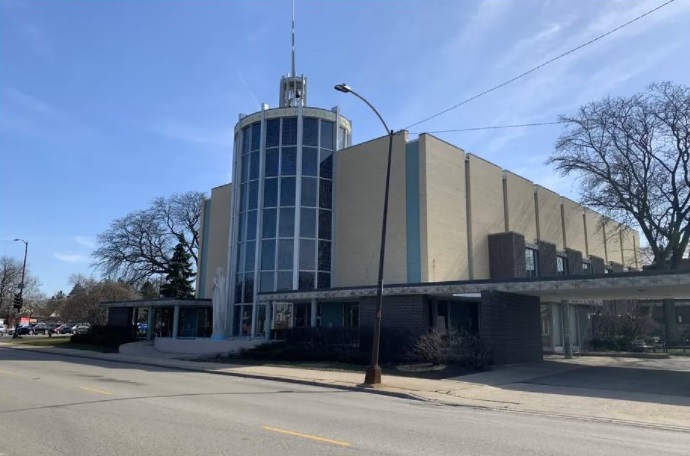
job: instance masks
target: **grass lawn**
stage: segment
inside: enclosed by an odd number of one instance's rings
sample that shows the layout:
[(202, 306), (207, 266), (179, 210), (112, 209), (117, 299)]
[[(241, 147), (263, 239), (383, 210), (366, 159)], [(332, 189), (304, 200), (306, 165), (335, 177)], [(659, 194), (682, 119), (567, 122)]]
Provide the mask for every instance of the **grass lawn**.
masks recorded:
[(61, 337), (57, 336), (53, 337), (31, 336), (24, 336), (20, 339), (12, 339), (11, 336), (5, 336), (0, 339), (0, 343), (16, 345), (25, 345), (47, 347), (54, 347), (92, 351), (101, 352), (103, 351), (101, 347), (91, 345), (77, 344), (71, 342), (69, 337)]

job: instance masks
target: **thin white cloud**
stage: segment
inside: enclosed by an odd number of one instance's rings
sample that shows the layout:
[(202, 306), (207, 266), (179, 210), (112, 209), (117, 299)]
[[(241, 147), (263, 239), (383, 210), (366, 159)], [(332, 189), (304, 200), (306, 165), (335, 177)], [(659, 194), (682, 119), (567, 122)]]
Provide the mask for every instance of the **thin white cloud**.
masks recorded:
[(168, 120), (164, 120), (154, 123), (150, 128), (151, 131), (168, 138), (195, 144), (199, 144), (218, 147), (231, 148), (233, 144), (233, 133), (231, 127), (223, 129), (214, 129), (206, 127), (202, 127), (178, 121)]
[(60, 253), (53, 253), (54, 258), (60, 261), (68, 263), (85, 263), (89, 262), (89, 256), (82, 254)]
[(10, 131), (24, 135), (37, 137), (53, 141), (68, 139), (77, 139), (81, 141), (95, 137), (96, 132), (94, 129), (66, 112), (47, 103), (32, 95), (11, 87), (4, 87), (0, 94), (0, 129)]
[(81, 245), (92, 249), (96, 247), (96, 241), (94, 237), (88, 236), (74, 236), (74, 240), (76, 243)]

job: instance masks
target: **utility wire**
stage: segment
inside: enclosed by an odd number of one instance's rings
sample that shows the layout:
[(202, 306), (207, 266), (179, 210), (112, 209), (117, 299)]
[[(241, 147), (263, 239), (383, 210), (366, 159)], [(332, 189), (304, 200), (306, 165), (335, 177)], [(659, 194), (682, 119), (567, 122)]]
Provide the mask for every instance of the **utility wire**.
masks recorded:
[(511, 79), (471, 97), (438, 113), (423, 119), (404, 128), (405, 130), (438, 117), (467, 103), (505, 86), (534, 72), (539, 69), (552, 63), (576, 51), (596, 42), (609, 35), (645, 17), (675, 1), (676, 0), (669, 0), (664, 3), (605, 33), (596, 37), (545, 62)]
[(526, 127), (536, 126), (551, 125), (561, 124), (565, 122), (559, 121), (554, 121), (552, 122), (529, 123), (523, 124), (502, 125), (496, 126), (473, 127), (467, 128), (442, 130), (422, 132), (410, 132), (410, 134), (420, 134), (427, 133), (431, 134), (446, 133), (456, 132), (475, 131), (481, 130), (500, 129)]

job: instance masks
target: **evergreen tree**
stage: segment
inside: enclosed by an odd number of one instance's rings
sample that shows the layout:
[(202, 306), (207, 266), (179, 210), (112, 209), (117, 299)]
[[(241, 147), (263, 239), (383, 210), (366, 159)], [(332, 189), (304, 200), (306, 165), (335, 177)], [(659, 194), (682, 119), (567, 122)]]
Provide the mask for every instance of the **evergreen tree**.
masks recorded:
[(184, 299), (193, 297), (194, 290), (192, 284), (194, 274), (191, 264), (191, 256), (188, 252), (184, 239), (180, 238), (178, 243), (174, 250), (170, 263), (166, 277), (166, 283), (161, 286), (161, 294), (163, 297)]
[(139, 291), (140, 294), (143, 299), (154, 299), (160, 297), (160, 293), (157, 286), (156, 286), (151, 282), (147, 280), (141, 287)]

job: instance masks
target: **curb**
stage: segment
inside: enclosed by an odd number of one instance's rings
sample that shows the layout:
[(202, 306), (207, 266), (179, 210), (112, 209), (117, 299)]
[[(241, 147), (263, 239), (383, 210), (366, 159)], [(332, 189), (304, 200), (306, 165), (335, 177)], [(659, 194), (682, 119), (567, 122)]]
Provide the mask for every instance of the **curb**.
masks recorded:
[[(431, 402), (431, 401), (413, 394), (395, 391), (385, 390), (367, 386), (359, 385), (348, 385), (328, 383), (312, 380), (275, 376), (238, 372), (218, 371), (200, 367), (172, 365), (155, 362), (147, 362), (135, 359), (124, 360), (120, 359), (112, 359), (80, 353), (72, 353), (56, 352), (49, 349), (44, 349), (32, 347), (16, 347), (0, 344), (0, 348), (20, 351), (24, 350), (57, 356), (63, 356), (97, 360), (109, 362), (164, 368), (182, 371), (204, 373), (242, 378), (261, 380), (321, 387), (350, 391), (364, 392), (379, 395), (423, 402)], [(73, 350), (76, 352), (80, 350)]]
[(562, 418), (586, 422), (600, 422), (676, 432), (690, 432), (690, 427), (649, 423), (637, 421), (600, 417), (589, 417), (577, 415), (527, 409), (521, 410), (505, 407), (490, 406), (443, 401), (436, 398), (429, 398), (413, 393), (386, 390), (360, 385), (348, 385), (327, 383), (319, 381), (239, 372), (217, 371), (200, 367), (171, 365), (134, 359), (125, 360), (119, 359), (110, 359), (98, 356), (91, 356), (86, 353), (71, 353), (57, 352), (46, 349), (31, 347), (15, 347), (0, 343), (0, 349), (5, 348), (17, 351), (26, 350), (45, 354), (96, 360), (118, 363), (164, 368), (182, 371), (204, 373), (242, 378), (321, 387), (349, 391), (362, 392), (384, 396), (429, 403), (434, 405), (473, 409), (478, 410), (507, 412), (537, 416)]

